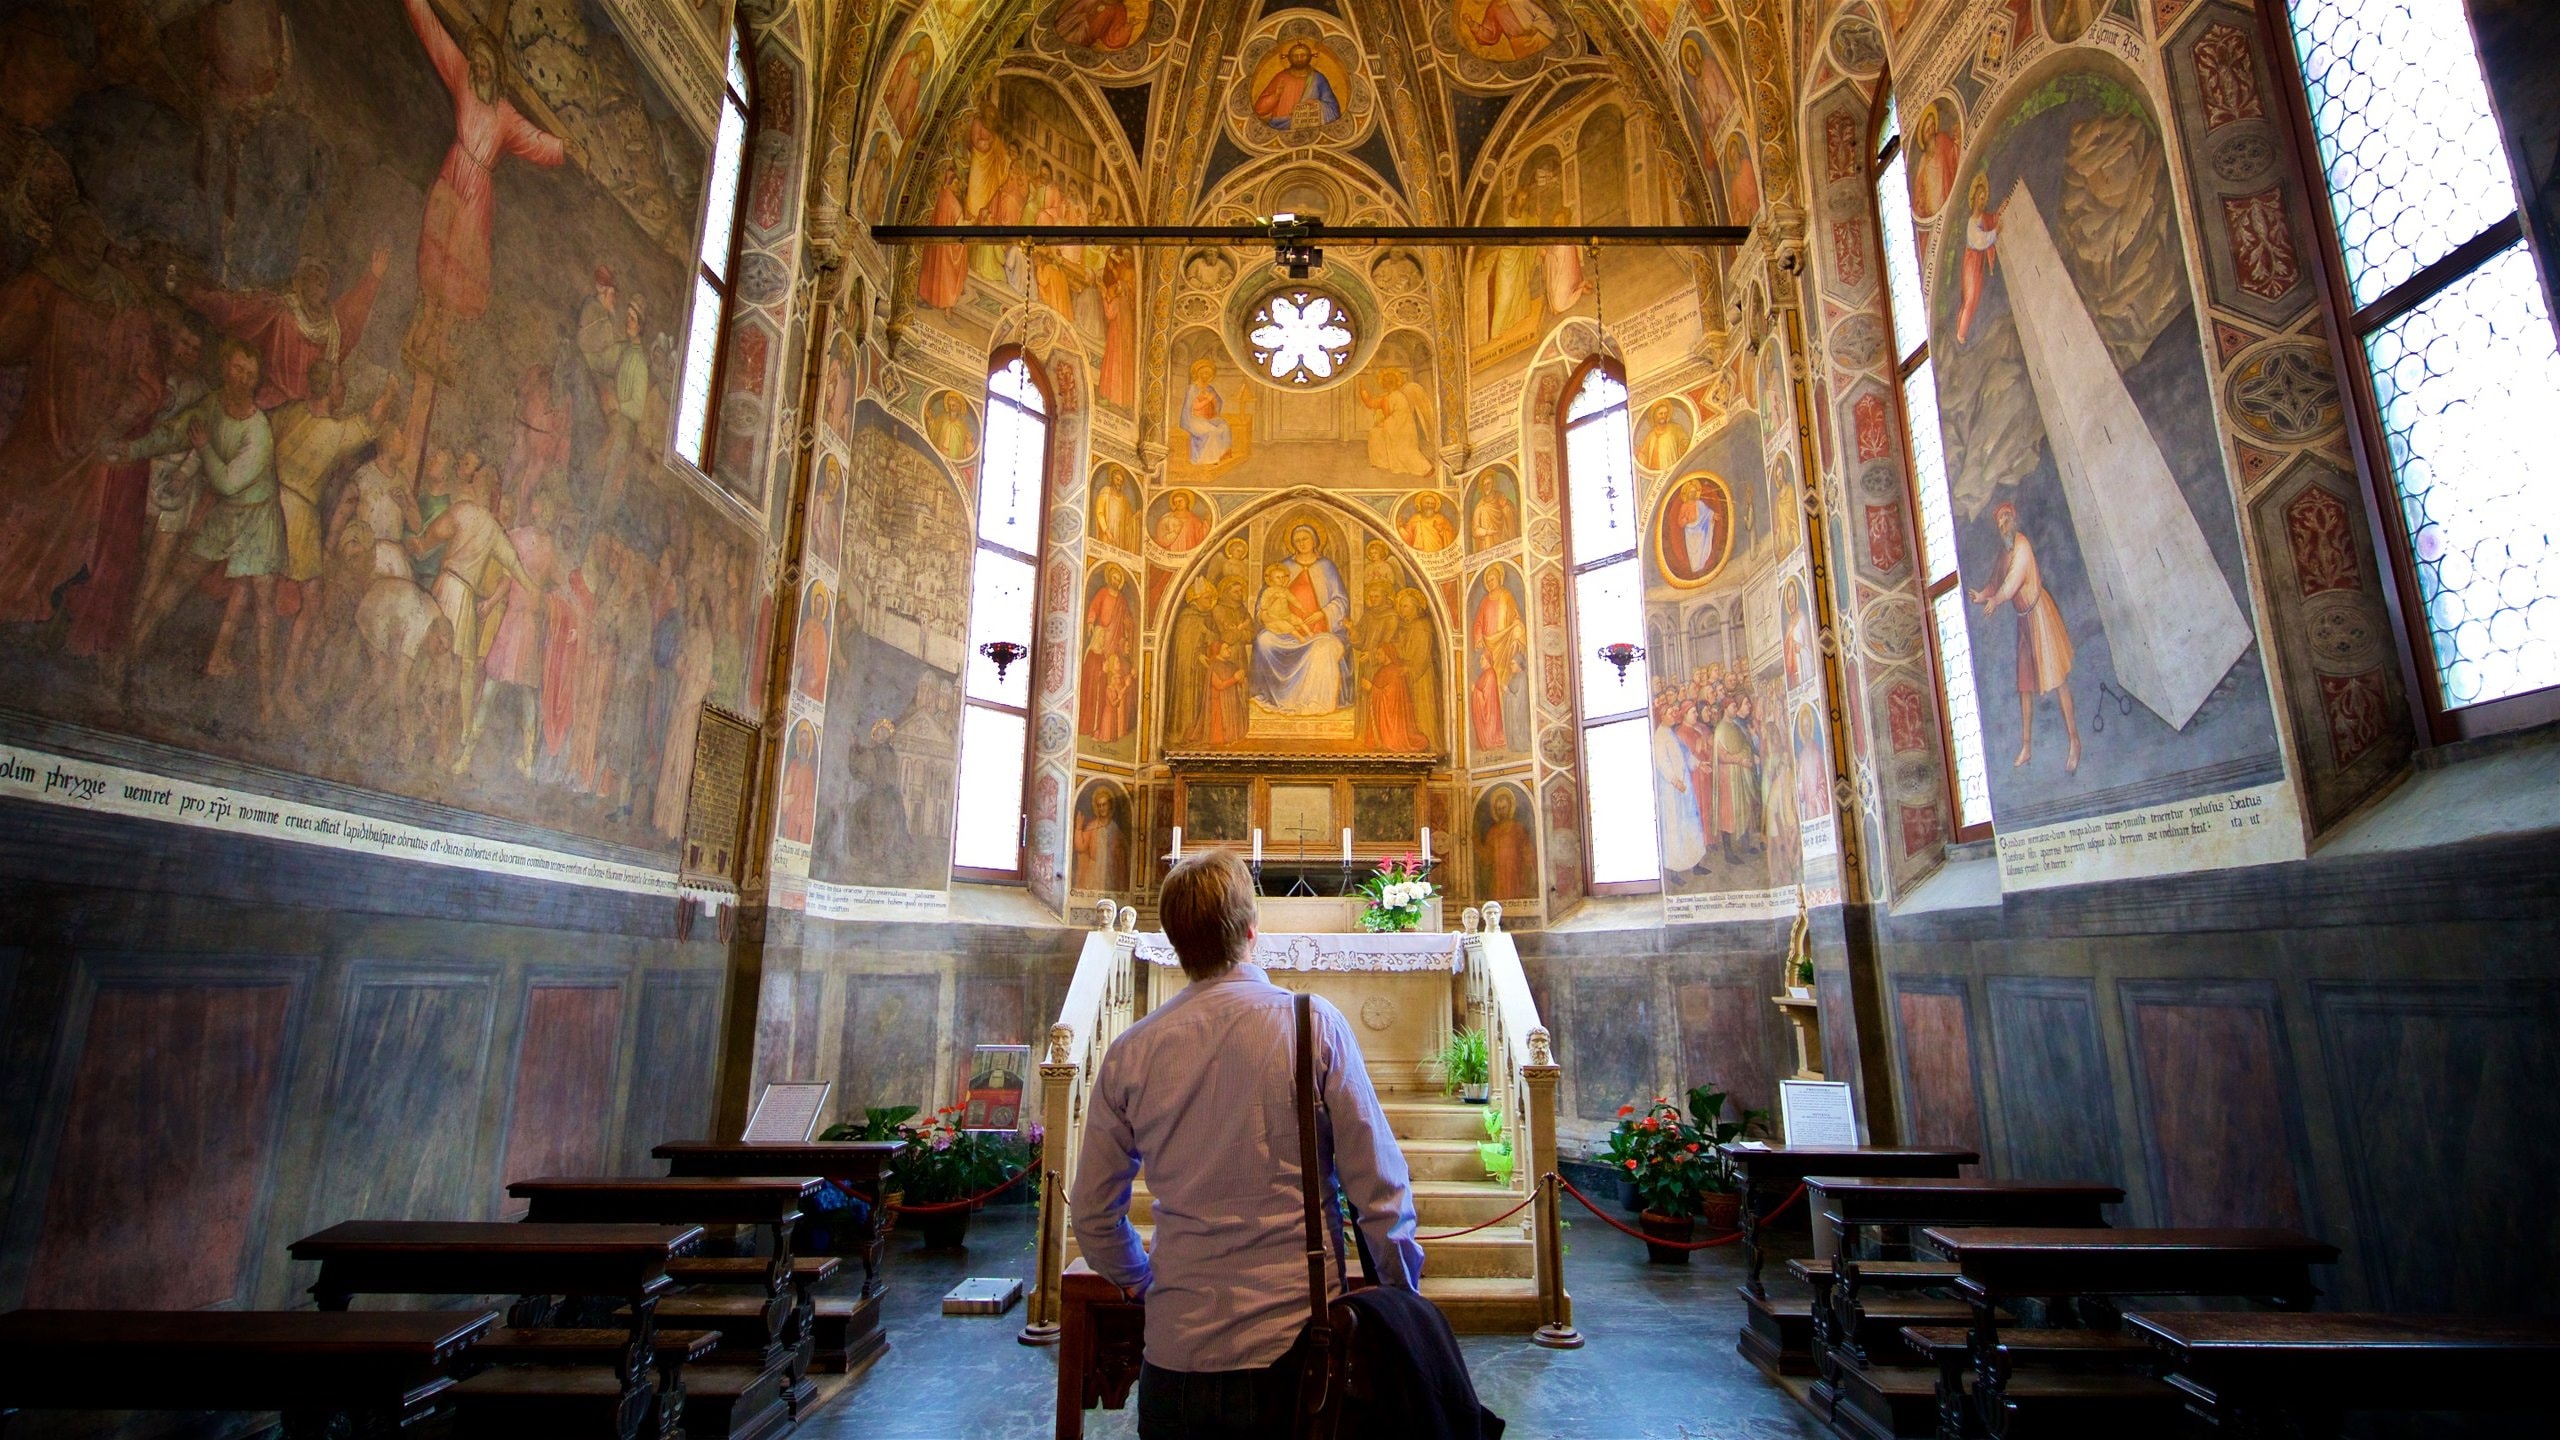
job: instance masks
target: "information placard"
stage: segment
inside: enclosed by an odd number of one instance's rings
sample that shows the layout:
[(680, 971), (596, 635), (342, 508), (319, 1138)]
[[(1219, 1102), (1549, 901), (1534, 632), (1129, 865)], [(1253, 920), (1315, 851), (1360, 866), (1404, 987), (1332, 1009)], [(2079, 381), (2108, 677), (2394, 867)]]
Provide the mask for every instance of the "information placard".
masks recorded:
[(695, 735), (693, 766), (688, 790), (682, 870), (689, 877), (717, 878), (735, 884), (739, 877), (739, 848), (746, 818), (745, 809), (758, 732), (757, 725), (720, 707), (704, 703)]
[(1782, 1080), (1780, 1097), (1783, 1139), (1789, 1147), (1856, 1147), (1860, 1144), (1849, 1085), (1845, 1082)]
[(829, 1082), (782, 1082), (766, 1084), (741, 1138), (745, 1143), (805, 1143), (813, 1137), (833, 1084)]

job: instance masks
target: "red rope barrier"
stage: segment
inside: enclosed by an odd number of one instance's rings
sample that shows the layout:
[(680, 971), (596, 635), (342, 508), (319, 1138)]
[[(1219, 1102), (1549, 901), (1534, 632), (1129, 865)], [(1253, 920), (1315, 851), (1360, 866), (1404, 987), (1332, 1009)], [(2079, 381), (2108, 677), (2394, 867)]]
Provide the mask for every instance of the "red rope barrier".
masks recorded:
[(1028, 1166), (997, 1186), (975, 1196), (949, 1202), (917, 1203), (902, 1202), (895, 1207), (899, 1215), (911, 1215), (941, 1213), (964, 1208), (972, 1208), (1016, 1185), (1039, 1167), (1035, 1164)]
[(1416, 1242), (1437, 1241), (1457, 1238), (1501, 1223), (1515, 1216), (1535, 1201), (1536, 1196), (1534, 1192), (1515, 1207), (1501, 1215), (1467, 1228), (1443, 1234), (1415, 1236)]
[[(1584, 1205), (1593, 1215), (1621, 1232), (1655, 1246), (1679, 1251), (1696, 1251), (1735, 1243), (1743, 1237), (1740, 1230), (1702, 1241), (1677, 1242), (1661, 1239), (1627, 1226), (1604, 1211), (1568, 1179), (1558, 1174), (1556, 1178), (1563, 1188)], [(1761, 1219), (1764, 1224), (1774, 1219), (1794, 1204), (1804, 1194), (1804, 1186), (1798, 1185), (1788, 1197)]]

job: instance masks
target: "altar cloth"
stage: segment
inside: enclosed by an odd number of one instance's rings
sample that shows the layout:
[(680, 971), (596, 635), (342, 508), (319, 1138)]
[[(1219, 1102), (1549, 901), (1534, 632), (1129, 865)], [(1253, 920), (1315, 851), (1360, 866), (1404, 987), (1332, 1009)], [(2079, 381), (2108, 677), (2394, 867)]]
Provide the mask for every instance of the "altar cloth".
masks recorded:
[[(1459, 973), (1463, 967), (1463, 933), (1350, 933), (1257, 934), (1252, 961), (1267, 970), (1380, 973), (1423, 972)], [(1180, 964), (1168, 938), (1159, 931), (1140, 935), (1135, 944), (1135, 957), (1160, 967)]]

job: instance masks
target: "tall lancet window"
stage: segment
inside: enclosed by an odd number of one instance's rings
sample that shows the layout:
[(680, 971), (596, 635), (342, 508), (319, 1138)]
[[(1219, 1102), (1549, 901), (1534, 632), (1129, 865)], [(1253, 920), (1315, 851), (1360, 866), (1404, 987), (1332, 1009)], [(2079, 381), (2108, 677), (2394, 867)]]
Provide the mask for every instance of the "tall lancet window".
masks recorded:
[(1944, 459), (1910, 200), (1908, 168), (1897, 114), (1888, 82), (1880, 82), (1879, 132), (1871, 166), (1872, 187), (1887, 281), (1883, 302), (1892, 338), (1900, 403), (1896, 420), (1902, 429), (1913, 508), (1919, 519), (1919, 569), (1931, 618), (1927, 639), (1936, 673), (1946, 762), (1958, 821), (1957, 839), (1970, 840), (1988, 836), (1992, 820), (1963, 589), (1959, 582), (1951, 497)]
[(1646, 643), (1637, 502), (1632, 463), (1627, 386), (1613, 364), (1596, 356), (1577, 373), (1566, 393), (1563, 434), (1567, 558), (1571, 573), (1571, 614), (1576, 641), (1589, 875), (1593, 893), (1624, 893), (1658, 886), (1660, 871), (1651, 759), (1650, 682), (1646, 659), (1636, 658), (1622, 670), (1599, 653), (1605, 647)]
[[(1034, 609), (1038, 553), (1048, 484), (1051, 425), (1045, 379), (1018, 350), (998, 351), (986, 390), (986, 420), (979, 473), (971, 605), (959, 750), (958, 812), (955, 818), (953, 864), (961, 879), (1012, 880), (1022, 878), (1030, 697), (1035, 658)], [(1000, 667), (989, 648), (1019, 646)]]
[[(2333, 328), (2345, 351), (2361, 449), (2374, 479), (2411, 648), (2438, 741), (2560, 716), (2560, 528), (2560, 451), (2551, 444), (2548, 411), (2560, 388), (2560, 348), (2520, 219), (2517, 192), (2462, 0), (2396, 0), (2390, 4), (2293, 0), (2280, 8), (2278, 65), (2298, 82), (2297, 135), (2324, 184), (2315, 187)], [(2276, 374), (2273, 361), (2249, 401), (2292, 425), (2303, 408), (2318, 406), (2326, 376)], [(2219, 69), (2231, 82), (2206, 88), (2206, 105), (2258, 107), (2247, 46), (2238, 42)], [(2344, 586), (2357, 584), (2354, 542), (2340, 522), (2315, 545), (2295, 544)], [(2293, 262), (2280, 211), (2271, 228)]]
[(732, 312), (734, 278), (743, 226), (743, 168), (752, 90), (737, 28), (733, 25), (729, 42), (726, 77), (710, 173), (706, 185), (705, 214), (680, 393), (675, 444), (679, 454), (697, 468), (707, 470), (713, 462), (711, 438), (717, 433), (720, 359)]

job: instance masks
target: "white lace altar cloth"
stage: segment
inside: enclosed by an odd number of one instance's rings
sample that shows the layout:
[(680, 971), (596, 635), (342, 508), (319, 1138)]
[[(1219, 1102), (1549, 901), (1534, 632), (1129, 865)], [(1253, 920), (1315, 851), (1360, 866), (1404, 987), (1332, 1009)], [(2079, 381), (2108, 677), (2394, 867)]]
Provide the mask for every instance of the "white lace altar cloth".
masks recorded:
[[(1357, 933), (1268, 934), (1256, 936), (1253, 962), (1267, 970), (1342, 972), (1460, 972), (1463, 967), (1463, 935), (1454, 933)], [(1180, 963), (1170, 943), (1160, 931), (1139, 935), (1134, 954), (1141, 960), (1167, 968)]]

